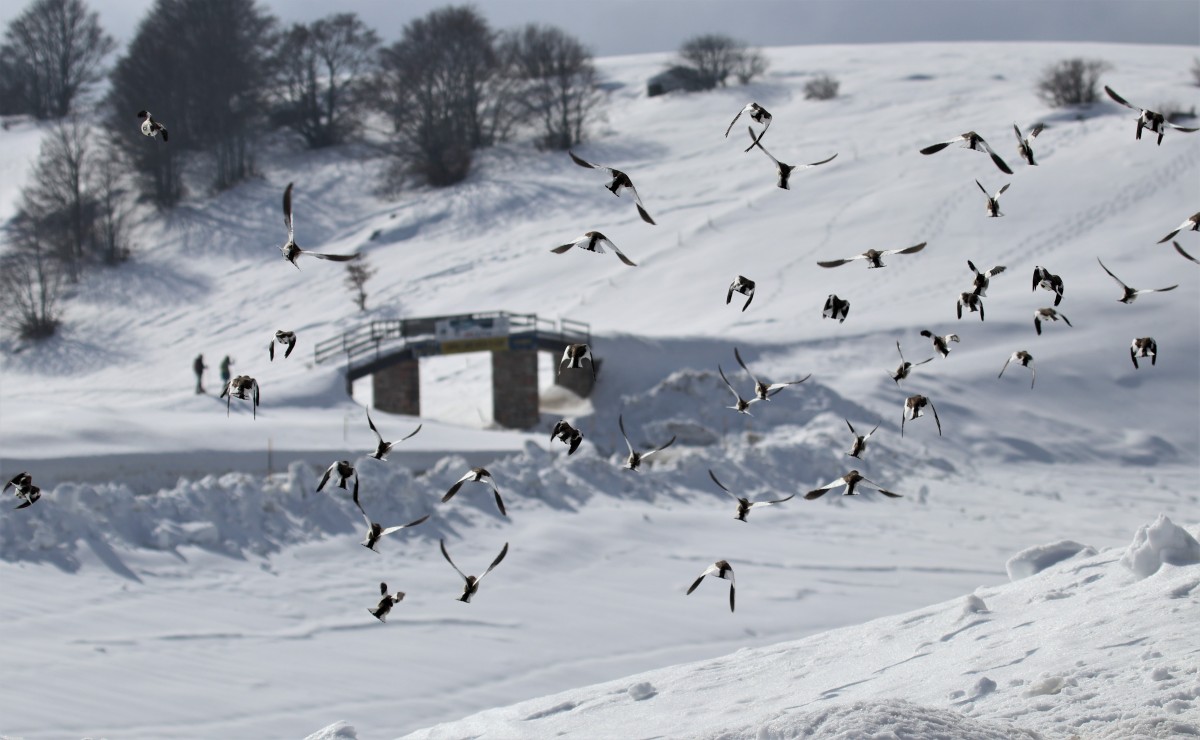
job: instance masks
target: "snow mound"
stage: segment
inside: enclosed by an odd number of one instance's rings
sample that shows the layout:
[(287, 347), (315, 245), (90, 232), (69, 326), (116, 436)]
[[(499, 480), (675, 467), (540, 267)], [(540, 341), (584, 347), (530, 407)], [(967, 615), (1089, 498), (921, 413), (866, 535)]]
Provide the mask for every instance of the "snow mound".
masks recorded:
[(307, 736), (304, 740), (357, 740), (358, 736), (355, 728), (351, 725), (344, 721), (339, 721)]
[(1165, 515), (1160, 514), (1157, 520), (1152, 524), (1139, 527), (1132, 542), (1126, 550), (1120, 562), (1141, 578), (1145, 578), (1157, 572), (1163, 564), (1178, 565), (1188, 565), (1200, 563), (1200, 543), (1185, 530), (1171, 522)]
[(771, 740), (787, 738), (821, 738), (825, 740), (840, 740), (920, 738), (926, 740), (1031, 740), (1042, 736), (1000, 720), (987, 721), (972, 718), (955, 711), (919, 705), (903, 700), (861, 701), (774, 719), (763, 725), (750, 726), (736, 730), (715, 732), (699, 736), (719, 740), (733, 740), (740, 738), (759, 740)]
[(1034, 546), (1021, 551), (1009, 559), (1005, 565), (1010, 580), (1014, 581), (1034, 575), (1063, 561), (1079, 555), (1092, 556), (1096, 554), (1096, 550), (1088, 546), (1069, 540), (1062, 540), (1057, 542)]

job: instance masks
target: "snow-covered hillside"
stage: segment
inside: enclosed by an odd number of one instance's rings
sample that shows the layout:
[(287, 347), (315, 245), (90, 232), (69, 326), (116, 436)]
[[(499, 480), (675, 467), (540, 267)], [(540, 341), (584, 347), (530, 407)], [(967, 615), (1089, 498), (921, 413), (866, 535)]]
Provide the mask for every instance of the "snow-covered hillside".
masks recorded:
[[(1200, 488), (1200, 269), (1157, 240), (1200, 206), (1200, 134), (1134, 141), (1134, 113), (1106, 101), (1085, 112), (1048, 110), (1032, 93), (1042, 67), (1065, 56), (1101, 57), (1114, 65), (1103, 81), (1136, 103), (1196, 102), (1187, 74), (1194, 49), (1113, 45), (912, 44), (769, 49), (773, 69), (762, 82), (708, 93), (645, 98), (644, 85), (665, 54), (600, 60), (610, 91), (605, 120), (579, 154), (629, 172), (658, 227), (641, 223), (629, 201), (603, 191), (604, 177), (519, 142), (482, 153), (468, 182), (449, 190), (378, 194), (382, 162), (362, 148), (306, 153), (273, 141), (260, 159), (264, 178), (211, 197), (195, 182), (191, 199), (168, 215), (143, 214), (132, 264), (90, 274), (67, 306), (63, 335), (35, 347), (0, 341), (0, 478), (29, 469), (47, 493), (29, 510), (0, 509), (0, 663), (13, 684), (59, 688), (0, 697), (0, 732), (22, 737), (298, 737), (341, 717), (366, 737), (403, 733), (473, 712), (643, 671), (753, 648), (715, 669), (709, 686), (735, 684), (746, 654), (764, 667), (792, 649), (767, 646), (878, 618), (897, 658), (930, 655), (841, 692), (826, 722), (845, 728), (859, 712), (927, 723), (977, 721), (981, 738), (1005, 721), (1055, 737), (1059, 732), (1019, 717), (1027, 684), (1127, 661), (1113, 692), (1135, 672), (1108, 634), (1073, 634), (1088, 656), (1050, 665), (1051, 649), (1013, 630), (1026, 610), (1047, 626), (1070, 620), (1081, 602), (1120, 625), (1137, 603), (1163, 616), (1134, 649), (1183, 685), (1150, 678), (1139, 692), (1193, 726), (1195, 673), (1155, 641), (1187, 640), (1166, 614), (1197, 605), (1182, 566), (1135, 583), (1113, 564), (1096, 583), (1062, 568), (1007, 586), (1006, 559), (1031, 545), (1070, 539), (1099, 549), (1127, 546), (1134, 526), (1165, 514), (1195, 532)], [(313, 364), (313, 345), (365, 320), (499, 309), (589, 321), (603, 372), (586, 402), (545, 393), (541, 425), (529, 433), (490, 428), (490, 365), (485, 354), (422, 359), (422, 420), (371, 412), (389, 438), (425, 426), (383, 464), (363, 457), (375, 444), (358, 399), (346, 398), (341, 367)], [(693, 699), (713, 704), (697, 728), (737, 734), (758, 723), (783, 736), (820, 716), (788, 708), (865, 677), (890, 662), (837, 661), (821, 649), (806, 699), (780, 701), (684, 691), (692, 667), (670, 669), (644, 704), (662, 734)], [(297, 241), (327, 251), (362, 250), (376, 268), (366, 315), (355, 311), (336, 264), (283, 262), (279, 195), (294, 180)], [(192, 391), (191, 359), (200, 351), (213, 368), (225, 353), (263, 385), (258, 417)], [(739, 495), (775, 499), (829, 482), (854, 467), (903, 499), (825, 497), (754, 510), (743, 524), (708, 470)], [(357, 464), (365, 509), (386, 526), (433, 512), (429, 523), (385, 538), (377, 556), (358, 545), (366, 528), (344, 491), (315, 493), (318, 470), (342, 457)], [(541, 724), (501, 709), (486, 719), (500, 735), (597, 734), (587, 711), (548, 711), (570, 699), (536, 702)], [(0, 216), (8, 214), (41, 132), (19, 122), (0, 134)], [(729, 120), (752, 99), (775, 115), (763, 144), (785, 162), (835, 161), (793, 174), (791, 191), (776, 189), (774, 167)], [(756, 375), (774, 381), (813, 376), (738, 416), (717, 367), (747, 396), (752, 386), (733, 358), (735, 345)], [(1035, 264), (1064, 277), (1063, 322), (1034, 333), (1033, 312), (1054, 298), (1029, 286)], [(1005, 264), (985, 296), (987, 321), (955, 316), (955, 297), (972, 286), (967, 259), (984, 269)], [(437, 551), (441, 536), (465, 572), (480, 573), (506, 541), (511, 550), (469, 606), (454, 601), (462, 582)], [(983, 134), (1016, 172), (1004, 177), (986, 156), (954, 147), (925, 158), (917, 150), (969, 130)], [(477, 464), (492, 471), (510, 512), (502, 519), (482, 485), (438, 504), (449, 485)], [(548, 252), (589, 229), (600, 229), (640, 266), (580, 251)], [(636, 474), (622, 471), (621, 413), (635, 445), (679, 441)], [(723, 581), (685, 589), (715, 559), (729, 559), (738, 574), (738, 611), (730, 615)], [(896, 385), (897, 340), (910, 362), (934, 356), (921, 328), (962, 341)], [(924, 242), (925, 251), (825, 270), (815, 262)], [(1045, 121), (1032, 168), (1018, 158), (1011, 125)], [(899, 427), (903, 399), (917, 392), (935, 402), (945, 436), (927, 416)], [(370, 617), (380, 580), (408, 593), (383, 626)], [(842, 97), (805, 101), (803, 83), (823, 70), (841, 79)], [(290, 360), (267, 362), (266, 345), (277, 328), (296, 330), (301, 342)], [(1096, 257), (1133, 287), (1180, 286), (1125, 305)], [(585, 433), (574, 457), (546, 437), (562, 414)], [(740, 273), (759, 283), (749, 310), (723, 302), (728, 284)], [(848, 418), (861, 433), (882, 422), (861, 462), (851, 459)], [(1129, 342), (1155, 336), (1160, 358), (1133, 369)], [(1000, 219), (987, 219), (976, 179), (993, 192), (1008, 181)], [(853, 302), (845, 324), (820, 318), (829, 292)], [(1036, 387), (1023, 367), (1000, 368), (1020, 348), (1035, 355)], [(960, 618), (964, 593), (981, 596), (991, 615)], [(579, 706), (617, 709), (636, 681), (610, 704), (583, 688)], [(890, 616), (953, 598), (917, 623)], [(1022, 674), (990, 669), (1033, 649)], [(863, 632), (835, 634), (837, 644), (870, 649)], [(956, 670), (927, 676), (935, 652)], [(1200, 234), (1185, 232), (1180, 244), (1200, 255)], [(970, 701), (984, 674), (999, 688)], [(957, 652), (986, 629), (977, 653)], [(1085, 598), (1038, 600), (1055, 589)], [(785, 689), (748, 679), (774, 697)]]

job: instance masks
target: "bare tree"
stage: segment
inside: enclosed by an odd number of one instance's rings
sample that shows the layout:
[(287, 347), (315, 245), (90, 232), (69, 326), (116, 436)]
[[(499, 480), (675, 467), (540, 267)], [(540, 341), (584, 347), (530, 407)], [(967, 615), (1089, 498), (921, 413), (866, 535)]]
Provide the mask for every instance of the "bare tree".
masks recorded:
[(504, 34), (499, 48), (507, 73), (518, 83), (514, 98), (526, 118), (536, 122), (542, 132), (538, 142), (543, 148), (563, 150), (568, 149), (583, 140), (586, 124), (601, 100), (591, 53), (574, 37), (557, 28), (529, 24), (521, 29)]
[(503, 76), (498, 74), (498, 58), (495, 48), (495, 35), (485, 20), (473, 7), (443, 7), (407, 24), (399, 41), (381, 51), (380, 106), (391, 118), (396, 137), (395, 149), (404, 170), (438, 187), (455, 184), (467, 176), (472, 160), (472, 151), (506, 137), (513, 124)]
[(759, 51), (749, 49), (746, 43), (723, 34), (706, 34), (687, 39), (679, 49), (681, 64), (694, 70), (707, 89), (725, 85), (728, 77), (734, 74), (743, 85), (764, 73), (768, 63)]
[(78, 280), (91, 235), (94, 206), (87, 188), (93, 157), (89, 144), (89, 127), (72, 117), (57, 124), (43, 140), (39, 155), (26, 185), (21, 192), (21, 211), (25, 217), (27, 231), (37, 231), (39, 245), (48, 245), (66, 269), (68, 278), (73, 282)]
[(128, 166), (117, 147), (104, 147), (102, 154), (94, 159), (89, 184), (94, 204), (93, 243), (101, 259), (110, 266), (128, 260), (131, 250), (128, 238), (129, 188)]
[[(213, 165), (213, 186), (222, 190), (246, 178), (254, 172), (254, 143), (262, 123), (265, 93), (271, 80), (275, 21), (252, 0), (158, 0), (142, 22), (124, 57), (119, 60), (111, 77), (108, 124), (138, 172), (143, 192), (161, 207), (173, 206), (183, 196), (182, 171), (185, 151), (199, 151), (208, 154)], [(148, 110), (168, 127), (171, 143), (143, 138), (138, 131), (136, 111)]]
[(20, 212), (7, 226), (7, 237), (14, 249), (0, 257), (0, 324), (23, 339), (43, 339), (53, 335), (60, 323), (59, 299), (63, 286), (63, 274), (59, 263), (51, 254), (41, 229), (24, 214)]
[(295, 24), (285, 34), (278, 50), (279, 90), (284, 105), (283, 118), (285, 124), (303, 136), (310, 149), (342, 143), (358, 129), (359, 105), (365, 80), (373, 71), (380, 38), (353, 13), (340, 13), (307, 24)]
[(836, 98), (839, 90), (840, 84), (838, 80), (828, 74), (821, 74), (808, 81), (804, 87), (805, 99), (826, 100)]
[(0, 54), (5, 61), (5, 78), (12, 77), (6, 86), (12, 88), (6, 92), (20, 94), (25, 111), (41, 119), (65, 117), (71, 112), (74, 102), (104, 77), (102, 62), (115, 48), (115, 41), (100, 28), (97, 13), (89, 10), (83, 0), (34, 0), (7, 28)]
[(345, 286), (352, 291), (353, 298), (360, 311), (365, 311), (367, 295), (364, 284), (376, 274), (377, 270), (366, 263), (366, 257), (361, 255), (356, 259), (346, 263)]
[(1057, 107), (1092, 104), (1098, 100), (1097, 86), (1100, 76), (1112, 66), (1103, 60), (1076, 58), (1062, 60), (1045, 68), (1036, 86), (1038, 97), (1050, 106)]

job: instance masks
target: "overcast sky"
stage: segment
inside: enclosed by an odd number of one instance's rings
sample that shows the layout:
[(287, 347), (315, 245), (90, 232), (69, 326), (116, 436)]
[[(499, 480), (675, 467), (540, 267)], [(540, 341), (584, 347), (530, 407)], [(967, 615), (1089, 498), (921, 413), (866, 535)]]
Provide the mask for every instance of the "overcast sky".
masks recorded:
[[(557, 25), (578, 37), (598, 55), (606, 55), (675, 50), (683, 39), (701, 33), (722, 32), (761, 46), (809, 44), (987, 40), (1082, 41), (1200, 45), (1200, 0), (478, 0), (475, 4), (497, 29), (535, 22)], [(258, 0), (286, 23), (312, 20), (334, 12), (355, 11), (388, 42), (397, 39), (405, 22), (450, 3), (439, 0)], [(102, 25), (122, 42), (131, 39), (139, 20), (153, 4), (152, 0), (84, 0), (100, 12)], [(33, 0), (6, 0), (0, 4), (0, 23), (6, 23)]]

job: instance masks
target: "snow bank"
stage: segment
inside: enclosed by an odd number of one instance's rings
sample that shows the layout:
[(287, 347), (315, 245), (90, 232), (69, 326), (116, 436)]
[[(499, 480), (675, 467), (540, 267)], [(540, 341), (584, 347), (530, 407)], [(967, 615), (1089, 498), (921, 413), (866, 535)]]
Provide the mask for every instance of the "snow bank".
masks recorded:
[(1171, 522), (1165, 515), (1160, 515), (1153, 524), (1140, 526), (1135, 534), (1134, 539), (1122, 556), (1120, 562), (1141, 578), (1145, 578), (1157, 572), (1163, 564), (1183, 566), (1200, 563), (1200, 543), (1185, 530)]
[(1005, 565), (1009, 578), (1014, 581), (1031, 576), (1063, 561), (1082, 553), (1087, 556), (1095, 555), (1096, 551), (1088, 546), (1068, 540), (1062, 540), (1057, 542), (1031, 547), (1021, 551), (1009, 559)]
[(358, 736), (355, 728), (351, 725), (344, 721), (339, 721), (307, 736), (304, 740), (357, 740)]

